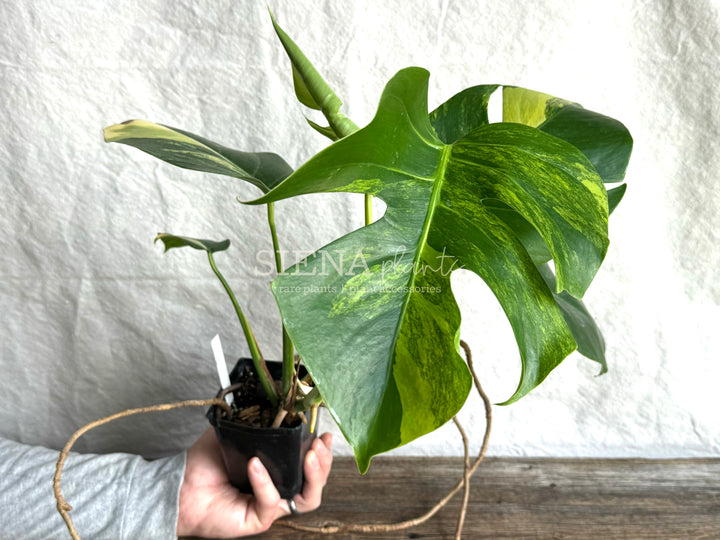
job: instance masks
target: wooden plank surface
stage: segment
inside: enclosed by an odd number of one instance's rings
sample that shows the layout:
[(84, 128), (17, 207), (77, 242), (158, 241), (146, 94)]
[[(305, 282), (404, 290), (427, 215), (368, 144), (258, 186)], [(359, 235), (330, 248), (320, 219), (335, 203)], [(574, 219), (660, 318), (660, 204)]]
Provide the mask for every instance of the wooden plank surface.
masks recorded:
[[(487, 458), (474, 475), (463, 538), (469, 540), (494, 539), (581, 540), (667, 540), (720, 539), (720, 459), (652, 460), (616, 459)], [(360, 476), (351, 458), (336, 458), (321, 509), (311, 514), (295, 517), (297, 521), (307, 524), (390, 522), (416, 517), (431, 507), (454, 486), (461, 474), (462, 460), (457, 458), (393, 458), (376, 458), (365, 478)], [(377, 534), (345, 534), (325, 536), (297, 531), (277, 525), (256, 538), (266, 540), (337, 538), (352, 540), (363, 538), (382, 539), (452, 539), (461, 500), (461, 492), (426, 524), (400, 532)]]

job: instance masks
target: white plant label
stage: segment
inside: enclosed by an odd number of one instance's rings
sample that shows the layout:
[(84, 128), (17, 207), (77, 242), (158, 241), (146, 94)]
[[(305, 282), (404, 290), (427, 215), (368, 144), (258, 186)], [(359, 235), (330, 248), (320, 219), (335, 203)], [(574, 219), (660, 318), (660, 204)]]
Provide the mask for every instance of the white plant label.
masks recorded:
[[(216, 335), (211, 341), (211, 345), (221, 386), (222, 389), (229, 387), (231, 384), (223, 351), (219, 335)], [(234, 397), (232, 391), (224, 397), (229, 406), (234, 402)]]

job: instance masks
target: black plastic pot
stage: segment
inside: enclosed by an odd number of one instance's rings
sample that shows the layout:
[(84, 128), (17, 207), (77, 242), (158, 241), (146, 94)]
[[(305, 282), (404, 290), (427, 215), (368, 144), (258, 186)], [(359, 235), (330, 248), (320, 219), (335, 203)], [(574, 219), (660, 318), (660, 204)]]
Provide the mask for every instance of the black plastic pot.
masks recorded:
[[(302, 491), (303, 481), (303, 466), (306, 454), (316, 435), (310, 433), (308, 424), (300, 423), (293, 427), (255, 427), (242, 425), (222, 418), (220, 408), (214, 407), (207, 412), (208, 419), (214, 427), (221, 446), (223, 457), (231, 484), (244, 493), (253, 493), (247, 474), (248, 462), (253, 457), (258, 457), (264, 465), (282, 498), (289, 499)], [(230, 374), (231, 383), (236, 383), (242, 370), (249, 369), (254, 375), (255, 369), (251, 359), (241, 358)], [(235, 395), (236, 402), (247, 402), (260, 403), (266, 400), (262, 386), (258, 384), (255, 396), (247, 396)], [(282, 362), (267, 362), (268, 368), (274, 379), (281, 379)]]

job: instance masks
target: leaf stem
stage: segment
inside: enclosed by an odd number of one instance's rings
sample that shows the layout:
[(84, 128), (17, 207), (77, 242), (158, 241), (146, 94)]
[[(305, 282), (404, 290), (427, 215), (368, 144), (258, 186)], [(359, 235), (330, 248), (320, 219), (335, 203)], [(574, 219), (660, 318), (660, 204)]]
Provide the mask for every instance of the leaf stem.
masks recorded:
[(317, 387), (313, 387), (313, 389), (306, 395), (300, 399), (297, 400), (294, 409), (295, 412), (302, 412), (312, 408), (314, 406), (318, 405), (324, 401)]
[(256, 372), (268, 398), (274, 407), (278, 402), (277, 390), (261, 353), (253, 332), (233, 292), (224, 277), (216, 266), (212, 252), (208, 251), (208, 258), (211, 268), (222, 284), (230, 299), (233, 304), (247, 342)]
[[(294, 347), (283, 321), (282, 326), (282, 340), (283, 344), (282, 365), (281, 397), (286, 398), (291, 388), (291, 385), (294, 374)], [(278, 274), (282, 273), (282, 257), (279, 245), (275, 223), (274, 214), (274, 203), (271, 202), (267, 204), (268, 223), (270, 228), (275, 258), (276, 268)]]

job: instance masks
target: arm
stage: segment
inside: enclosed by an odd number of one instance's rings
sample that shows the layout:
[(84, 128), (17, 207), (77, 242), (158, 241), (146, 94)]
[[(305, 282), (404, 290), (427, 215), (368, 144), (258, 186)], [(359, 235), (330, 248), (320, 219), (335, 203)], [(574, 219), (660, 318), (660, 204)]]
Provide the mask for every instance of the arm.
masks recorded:
[[(143, 538), (163, 540), (175, 538), (175, 525), (177, 521), (179, 492), (185, 469), (185, 453), (149, 462), (138, 456), (120, 453), (104, 455), (70, 453), (64, 469), (63, 493), (74, 509), (71, 515), (82, 538), (117, 539)], [(52, 480), (58, 455), (57, 451), (25, 445), (0, 438), (0, 537), (26, 540), (70, 538), (68, 532), (57, 510), (52, 490)]]
[[(92, 455), (71, 453), (65, 461), (63, 491), (66, 499), (75, 509), (70, 513), (81, 538), (118, 540), (129, 539), (163, 540), (188, 535), (224, 538), (256, 534), (269, 528), (275, 519), (290, 513), (286, 501), (282, 500), (258, 459), (250, 460), (249, 474), (256, 496), (240, 494), (229, 484), (216, 438), (211, 428), (187, 451), (178, 455), (149, 462), (138, 456), (127, 454)], [(0, 437), (0, 537), (24, 540), (70, 538), (65, 525), (57, 511), (51, 485), (58, 455), (57, 451), (24, 445)], [(315, 441), (306, 459), (304, 470), (306, 479), (303, 492), (294, 498), (298, 511), (307, 512), (318, 508), (332, 462), (330, 433)]]

